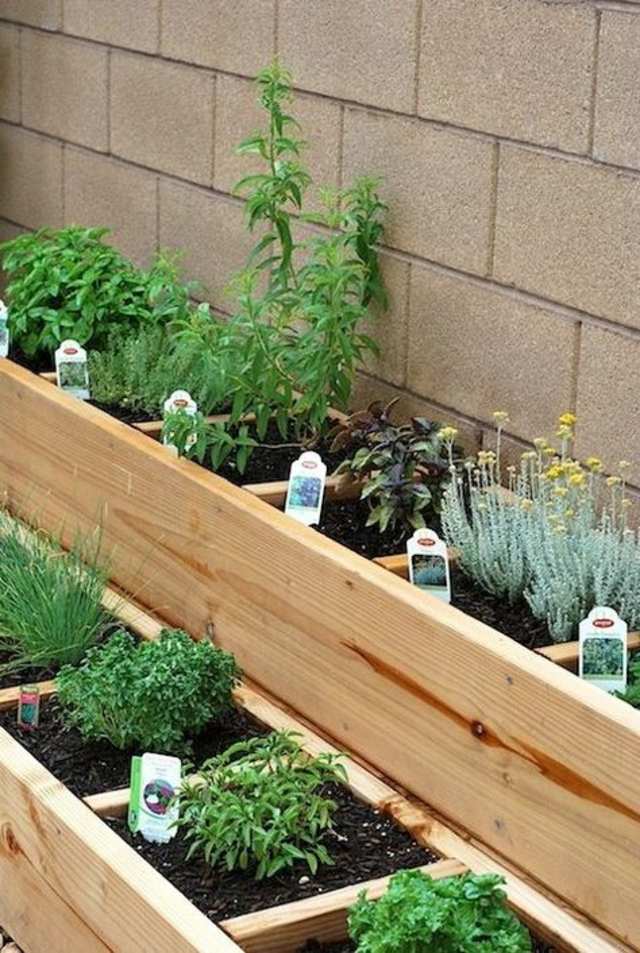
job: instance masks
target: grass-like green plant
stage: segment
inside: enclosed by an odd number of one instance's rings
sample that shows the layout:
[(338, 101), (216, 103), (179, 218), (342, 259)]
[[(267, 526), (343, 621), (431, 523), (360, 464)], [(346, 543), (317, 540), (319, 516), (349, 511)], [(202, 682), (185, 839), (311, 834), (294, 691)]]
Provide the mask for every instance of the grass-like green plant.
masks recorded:
[(636, 708), (640, 708), (640, 653), (636, 653), (630, 657), (628, 665), (628, 677), (626, 692), (617, 693), (617, 696), (631, 705)]
[(339, 467), (338, 472), (348, 472), (365, 481), (360, 498), (368, 500), (371, 511), (366, 525), (377, 525), (381, 534), (387, 530), (405, 532), (426, 526), (425, 515), (434, 515), (439, 512), (445, 483), (450, 480), (449, 463), (440, 435), (440, 425), (424, 418), (414, 418), (407, 424), (396, 424), (391, 419), (391, 411), (397, 402), (397, 398), (385, 406), (381, 401), (374, 401), (363, 411), (356, 412), (334, 428), (331, 449), (336, 451), (348, 448), (354, 452)]
[[(368, 352), (378, 350), (375, 342), (362, 331), (370, 301), (387, 304), (377, 256), (385, 207), (378, 195), (376, 181), (364, 178), (338, 193), (324, 192), (325, 206), (322, 213), (304, 214), (304, 194), (312, 179), (299, 160), (305, 145), (296, 135), (298, 124), (287, 111), (291, 96), (291, 74), (276, 62), (258, 75), (259, 100), (267, 115), (267, 128), (250, 136), (238, 147), (238, 153), (261, 159), (265, 170), (242, 178), (235, 190), (246, 198), (247, 227), (260, 233), (245, 270), (232, 284), (238, 307), (228, 321), (204, 320), (195, 314), (180, 326), (178, 346), (206, 361), (220, 391), (231, 403), (231, 422), (226, 428), (234, 440), (244, 413), (255, 413), (258, 439), (264, 438), (270, 419), (274, 418), (284, 440), (293, 426), (298, 436), (325, 428), (329, 406), (347, 407), (356, 370)], [(325, 226), (303, 241), (296, 242), (297, 217), (313, 226)]]
[(331, 858), (322, 840), (323, 833), (331, 826), (335, 803), (322, 792), (324, 784), (345, 781), (345, 770), (335, 755), (323, 754), (314, 758), (303, 752), (294, 734), (283, 732), (239, 742), (198, 768), (197, 778), (184, 783), (180, 793), (180, 815), (178, 823), (191, 843), (188, 856), (198, 853), (214, 868), (253, 871), (257, 880), (271, 876), (300, 862), (306, 863), (313, 874), (321, 864), (331, 864)]
[(509, 466), (507, 485), (502, 484), (500, 453), (501, 434), (507, 414), (497, 411), (498, 434), (497, 451), (481, 451), (475, 460), (466, 462), (464, 475), (457, 474), (444, 496), (442, 520), (447, 542), (458, 549), (460, 567), (491, 593), (512, 603), (525, 597), (535, 617), (546, 621), (554, 642), (577, 638), (578, 624), (596, 604), (613, 607), (632, 629), (640, 623), (640, 536), (627, 525), (628, 500), (625, 491), (625, 474), (629, 466), (624, 460), (620, 465), (621, 474), (604, 478), (602, 461), (592, 456), (582, 464), (571, 456), (576, 416), (569, 413), (561, 415), (557, 432), (561, 446), (555, 447), (542, 437), (534, 441), (535, 449), (523, 453), (520, 467)]
[(367, 900), (365, 891), (348, 913), (349, 936), (356, 944), (357, 953), (471, 953), (530, 953), (532, 945), (529, 933), (507, 906), (504, 879), (496, 875), (478, 875), (467, 873), (462, 876), (434, 880), (425, 873), (416, 870), (399, 872), (392, 877), (386, 893), (377, 901)]
[(78, 541), (69, 552), (64, 553), (54, 541), (42, 533), (27, 533), (22, 525), (0, 510), (0, 651), (7, 655), (7, 660), (0, 668), (0, 674), (32, 667), (55, 669), (61, 665), (77, 663), (100, 637), (110, 620), (101, 603), (107, 576), (100, 560), (100, 533)]
[(118, 749), (183, 753), (189, 740), (194, 737), (208, 724), (219, 719), (233, 707), (232, 692), (241, 675), (233, 656), (205, 641), (196, 642), (181, 630), (164, 630), (157, 641), (139, 642), (123, 631), (117, 632), (104, 644), (90, 650), (79, 667), (65, 667), (59, 673), (56, 681), (65, 723), (77, 728), (87, 741), (107, 740)]
[(114, 331), (120, 334), (134, 332), (152, 322), (160, 323), (186, 317), (189, 307), (189, 287), (181, 283), (175, 262), (165, 254), (159, 254), (149, 271), (138, 269), (116, 249), (104, 241), (110, 230), (102, 228), (81, 228), (73, 226), (57, 230), (46, 229), (24, 234), (0, 246), (2, 265), (9, 278), (6, 293), (9, 306), (9, 324), (12, 342), (30, 358), (51, 356), (62, 340), (72, 338), (93, 349), (103, 348)]

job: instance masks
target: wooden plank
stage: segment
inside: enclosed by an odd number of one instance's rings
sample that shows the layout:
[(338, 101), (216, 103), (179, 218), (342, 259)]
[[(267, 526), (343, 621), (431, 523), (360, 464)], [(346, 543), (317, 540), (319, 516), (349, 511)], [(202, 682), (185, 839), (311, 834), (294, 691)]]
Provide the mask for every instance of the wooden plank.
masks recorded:
[(57, 375), (55, 371), (48, 372), (40, 372), (39, 377), (45, 381), (49, 383), (57, 384)]
[[(17, 707), (20, 695), (20, 686), (0, 689), (0, 711), (6, 710)], [(35, 683), (38, 685), (41, 699), (51, 697), (56, 691), (55, 681), (51, 680)]]
[(128, 812), (130, 797), (130, 788), (126, 787), (109, 791), (86, 796), (83, 799), (84, 803), (96, 814), (100, 817), (105, 818), (113, 818), (124, 817)]
[[(327, 476), (325, 487), (325, 499), (334, 501), (359, 498), (362, 489), (363, 483), (342, 476)], [(288, 489), (288, 480), (253, 484), (244, 484), (243, 489), (273, 506), (283, 507), (285, 503)]]
[[(388, 887), (390, 877), (381, 877), (316, 896), (224, 921), (220, 925), (246, 953), (296, 953), (308, 938), (313, 938), (324, 943), (328, 943), (345, 939), (347, 935), (347, 912), (356, 901), (361, 891), (365, 890), (370, 899), (379, 899)], [(468, 868), (456, 861), (446, 860), (419, 868), (435, 880), (463, 874)]]
[(640, 950), (640, 909), (635, 902), (640, 868), (640, 714), (485, 626), (423, 593), (188, 461), (174, 459), (134, 430), (51, 387), (7, 361), (0, 370), (0, 479), (14, 508), (27, 509), (32, 499), (42, 500), (37, 516), (51, 527), (93, 527), (102, 502), (106, 544), (114, 545), (113, 574), (120, 587), (135, 592), (148, 582), (146, 602), (166, 606), (162, 616), (196, 634), (213, 623), (218, 643), (235, 653), (245, 672), (304, 716), (320, 721), (323, 729), (477, 837)]
[(50, 953), (66, 953), (70, 949), (91, 953), (131, 950), (153, 950), (157, 953), (211, 953), (238, 953), (238, 947), (133, 850), (47, 772), (39, 763), (4, 731), (0, 729), (0, 865), (2, 889), (0, 893), (0, 918), (18, 944), (28, 951), (46, 950)]
[[(579, 641), (577, 641), (553, 644), (538, 648), (537, 652), (550, 660), (563, 667), (571, 669), (576, 669), (578, 665), (579, 655)], [(628, 649), (634, 651), (640, 649), (640, 633), (633, 632), (628, 634)]]
[(107, 586), (101, 604), (136, 634), (144, 639), (153, 640), (159, 637), (160, 633), (165, 626), (145, 610), (112, 586)]

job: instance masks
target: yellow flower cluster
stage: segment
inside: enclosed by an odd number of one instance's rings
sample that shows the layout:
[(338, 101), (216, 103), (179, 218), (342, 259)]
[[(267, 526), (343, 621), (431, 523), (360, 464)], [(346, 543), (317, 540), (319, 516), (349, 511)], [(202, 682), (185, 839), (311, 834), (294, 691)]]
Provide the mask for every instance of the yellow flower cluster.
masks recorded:
[(446, 426), (441, 428), (438, 432), (438, 437), (442, 440), (446, 442), (453, 442), (458, 434), (458, 430), (451, 426)]

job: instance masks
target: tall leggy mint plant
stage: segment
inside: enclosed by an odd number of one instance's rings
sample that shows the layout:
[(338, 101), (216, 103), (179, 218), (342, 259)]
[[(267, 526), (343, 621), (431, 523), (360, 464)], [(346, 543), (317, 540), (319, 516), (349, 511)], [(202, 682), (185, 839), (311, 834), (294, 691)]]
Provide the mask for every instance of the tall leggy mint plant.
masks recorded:
[(376, 247), (382, 236), (384, 208), (374, 179), (362, 178), (349, 189), (322, 192), (324, 210), (310, 215), (303, 212), (305, 192), (312, 180), (300, 160), (305, 144), (297, 135), (298, 124), (288, 111), (291, 95), (291, 75), (276, 62), (258, 75), (259, 101), (267, 116), (266, 128), (243, 140), (237, 153), (260, 158), (265, 170), (243, 177), (235, 188), (246, 200), (247, 225), (257, 238), (244, 271), (231, 284), (238, 305), (235, 313), (226, 323), (202, 319), (201, 314), (181, 326), (181, 347), (197, 351), (218, 383), (220, 394), (231, 402), (231, 420), (223, 438), (220, 430), (211, 434), (213, 466), (218, 466), (236, 449), (232, 438), (245, 413), (255, 413), (258, 441), (265, 437), (270, 419), (275, 419), (283, 440), (293, 431), (298, 439), (314, 436), (325, 427), (329, 406), (347, 407), (355, 373), (367, 353), (378, 351), (375, 342), (361, 330), (371, 302), (387, 306)]

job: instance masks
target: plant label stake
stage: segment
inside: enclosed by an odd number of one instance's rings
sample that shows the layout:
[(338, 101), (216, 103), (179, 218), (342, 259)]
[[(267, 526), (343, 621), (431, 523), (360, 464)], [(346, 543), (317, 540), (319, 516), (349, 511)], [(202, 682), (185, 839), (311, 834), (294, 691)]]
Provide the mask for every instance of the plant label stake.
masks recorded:
[(8, 325), (8, 311), (4, 303), (0, 298), (0, 358), (4, 358), (8, 357), (10, 340), (10, 335)]
[[(197, 411), (197, 404), (192, 398), (189, 392), (185, 390), (177, 390), (163, 403), (163, 416), (182, 412), (189, 416), (195, 417)], [(178, 450), (176, 446), (171, 443), (171, 433), (165, 433), (162, 438), (162, 442), (174, 455), (178, 456)], [(188, 437), (184, 448), (187, 450), (196, 442), (197, 438), (194, 433)]]
[(175, 823), (178, 818), (178, 805), (174, 798), (181, 782), (181, 762), (179, 758), (151, 753), (146, 753), (141, 756), (133, 756), (131, 764), (130, 795), (128, 822), (130, 830), (134, 833), (141, 833), (145, 840), (155, 843), (166, 843), (176, 835)]
[(619, 617), (615, 610), (608, 607), (595, 607), (579, 625), (579, 674), (581, 678), (609, 692), (625, 691), (627, 682), (627, 636), (628, 628), (626, 622)]
[(55, 364), (58, 387), (71, 395), (83, 400), (88, 400), (90, 396), (88, 368), (86, 351), (76, 340), (65, 340), (55, 352)]
[(319, 523), (324, 494), (327, 469), (319, 454), (312, 451), (305, 451), (291, 466), (285, 508), (285, 513), (293, 517), (308, 526)]
[(435, 531), (427, 529), (417, 529), (407, 543), (410, 582), (422, 590), (448, 603), (451, 603), (451, 587), (447, 548), (444, 542)]
[(17, 722), (19, 728), (28, 731), (34, 730), (39, 726), (40, 703), (40, 691), (38, 685), (25, 685), (20, 688)]

